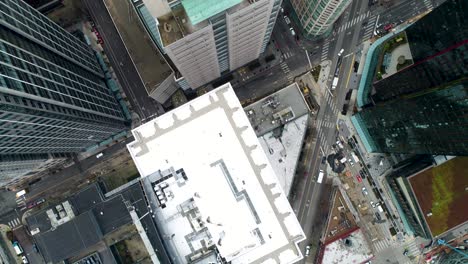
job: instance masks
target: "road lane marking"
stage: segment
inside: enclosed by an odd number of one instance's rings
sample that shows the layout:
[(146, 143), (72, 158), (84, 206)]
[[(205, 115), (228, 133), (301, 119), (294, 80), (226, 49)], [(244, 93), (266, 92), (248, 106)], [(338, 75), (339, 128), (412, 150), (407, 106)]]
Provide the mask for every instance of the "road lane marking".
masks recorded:
[(355, 54), (353, 54), (353, 57), (351, 61), (351, 65), (347, 79), (345, 87), (348, 87), (350, 76), (353, 69), (354, 63)]

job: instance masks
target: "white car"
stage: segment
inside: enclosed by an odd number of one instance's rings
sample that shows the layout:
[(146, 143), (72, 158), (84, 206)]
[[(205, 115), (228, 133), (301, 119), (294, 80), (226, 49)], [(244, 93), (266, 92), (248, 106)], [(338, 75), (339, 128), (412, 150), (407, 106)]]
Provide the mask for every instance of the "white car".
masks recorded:
[(374, 207), (375, 209), (376, 205), (373, 201), (370, 201), (370, 203), (373, 209)]
[(97, 153), (96, 158), (100, 159), (98, 158), (101, 158), (104, 154), (102, 152), (98, 154)]
[(366, 197), (368, 195), (368, 191), (367, 191), (366, 187), (362, 187), (362, 192)]
[(26, 264), (29, 263), (28, 258), (27, 260), (26, 256), (22, 256), (22, 263)]
[(354, 161), (353, 163), (352, 159), (348, 159), (348, 163), (349, 162), (351, 166), (354, 166)]
[(285, 14), (284, 19), (287, 25), (291, 24), (290, 23), (290, 20)]
[(337, 146), (342, 149), (344, 148), (340, 140), (339, 139), (336, 143)]
[(290, 29), (292, 36), (295, 36), (296, 34), (293, 28), (291, 27)]
[(341, 49), (338, 54), (338, 57), (342, 55), (344, 51), (344, 49)]
[(305, 255), (307, 258), (310, 254), (310, 251), (311, 247), (309, 244), (308, 246), (306, 246)]

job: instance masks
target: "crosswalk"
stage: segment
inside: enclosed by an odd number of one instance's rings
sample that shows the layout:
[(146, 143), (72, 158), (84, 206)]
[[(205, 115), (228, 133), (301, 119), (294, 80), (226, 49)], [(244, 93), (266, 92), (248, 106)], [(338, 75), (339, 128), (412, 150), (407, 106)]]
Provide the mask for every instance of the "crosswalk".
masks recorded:
[(369, 39), (373, 36), (374, 32), (375, 25), (377, 17), (374, 13), (369, 19), (366, 26), (365, 25), (363, 37), (363, 41), (365, 41)]
[(408, 255), (411, 256), (416, 256), (420, 255), (420, 247), (416, 244), (416, 240), (412, 239), (414, 240), (412, 240), (406, 244), (404, 248), (408, 250)]
[(286, 62), (282, 62), (280, 65), (283, 72), (287, 75), (288, 83), (292, 82), (293, 81), (293, 77), (289, 68), (288, 64)]
[(428, 10), (432, 10), (433, 8), (433, 6), (431, 0), (423, 0), (424, 3)]
[(316, 125), (317, 129), (319, 129), (323, 127), (331, 128), (336, 127), (336, 123), (334, 122), (332, 122), (324, 120), (318, 120), (317, 122), (316, 120)]
[(8, 224), (12, 229), (16, 227), (21, 225), (21, 221), (17, 218), (14, 219), (8, 222)]
[(327, 103), (330, 107), (334, 114), (334, 116), (337, 116), (339, 112), (338, 108), (337, 108), (336, 104), (333, 100), (333, 97), (327, 92), (324, 96), (326, 101), (327, 101)]
[(367, 12), (359, 15), (355, 17), (351, 20), (349, 21), (345, 24), (341, 25), (337, 32), (338, 33), (339, 33), (348, 29), (352, 27), (361, 21), (365, 19), (370, 16), (371, 12), (369, 11)]
[(374, 253), (377, 253), (382, 251), (388, 248), (392, 245), (388, 240), (377, 240), (372, 243), (374, 249)]
[(293, 56), (293, 53), (291, 52), (287, 52), (283, 54), (283, 58), (286, 59), (287, 59)]
[(322, 47), (321, 60), (321, 62), (325, 61), (327, 58), (329, 49), (330, 41), (327, 39)]

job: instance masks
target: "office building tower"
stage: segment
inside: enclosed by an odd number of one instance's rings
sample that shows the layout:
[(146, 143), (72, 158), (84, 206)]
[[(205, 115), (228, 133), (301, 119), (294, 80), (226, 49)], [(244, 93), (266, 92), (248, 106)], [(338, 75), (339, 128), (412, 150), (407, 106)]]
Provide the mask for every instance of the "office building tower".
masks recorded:
[(265, 50), (270, 38), (271, 32), (275, 23), (277, 14), (281, 4), (282, 0), (196, 0), (158, 0), (154, 1), (144, 0), (135, 4), (155, 42), (170, 59), (181, 75), (177, 80), (179, 85), (185, 89), (191, 88), (195, 89), (218, 78), (223, 74), (236, 69), (258, 58)]
[(103, 73), (93, 51), (84, 43), (20, 0), (0, 0), (0, 155), (25, 154), (70, 153), (80, 152), (121, 132), (127, 128), (127, 121), (118, 102), (106, 85)]
[(351, 4), (352, 0), (291, 0), (291, 4), (306, 36), (310, 36), (311, 38), (325, 35), (331, 32), (333, 24), (341, 15), (347, 7)]
[[(379, 43), (370, 51), (366, 75), (377, 72), (377, 76), (364, 77), (357, 104), (364, 109), (353, 117), (353, 121), (367, 149), (372, 152), (457, 155), (468, 155), (468, 118), (466, 114), (468, 110), (468, 26), (468, 2), (460, 0), (449, 0), (421, 19), (400, 32), (396, 32), (386, 40)], [(400, 61), (403, 66), (399, 68)]]

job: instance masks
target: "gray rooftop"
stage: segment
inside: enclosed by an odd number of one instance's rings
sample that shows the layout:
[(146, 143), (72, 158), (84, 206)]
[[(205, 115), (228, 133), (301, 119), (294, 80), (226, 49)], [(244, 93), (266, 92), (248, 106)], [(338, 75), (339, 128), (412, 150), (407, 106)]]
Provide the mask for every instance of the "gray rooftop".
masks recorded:
[(297, 84), (294, 83), (290, 85), (244, 108), (244, 109), (255, 132), (258, 137), (263, 135), (281, 126), (306, 114), (309, 112), (307, 104)]
[(93, 246), (101, 240), (102, 234), (100, 229), (92, 212), (87, 212), (78, 216), (72, 220), (62, 225), (58, 226), (56, 230), (41, 233), (35, 236), (38, 246), (45, 259), (51, 262), (55, 263), (62, 260), (77, 254), (88, 247)]

